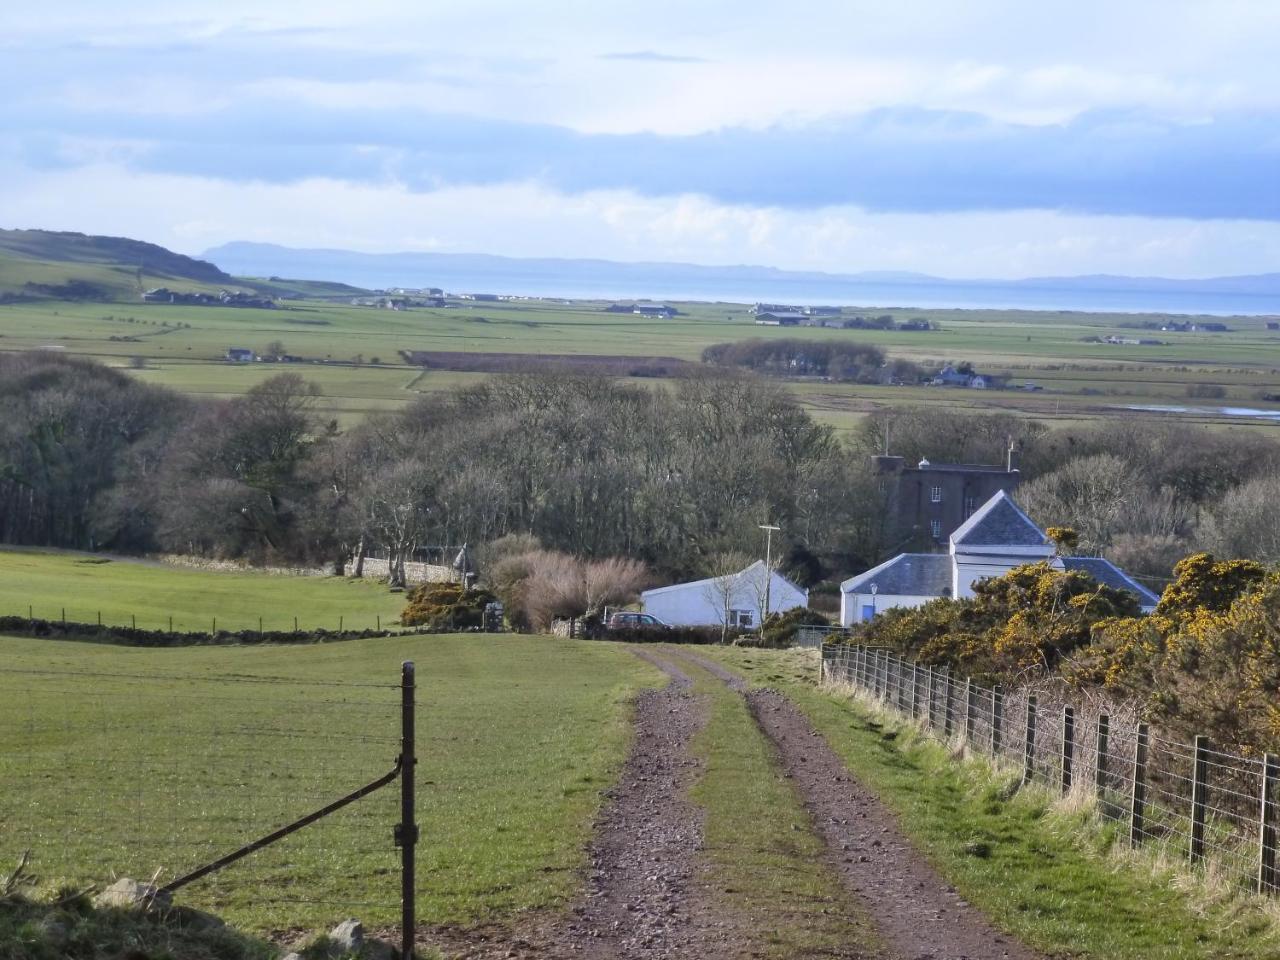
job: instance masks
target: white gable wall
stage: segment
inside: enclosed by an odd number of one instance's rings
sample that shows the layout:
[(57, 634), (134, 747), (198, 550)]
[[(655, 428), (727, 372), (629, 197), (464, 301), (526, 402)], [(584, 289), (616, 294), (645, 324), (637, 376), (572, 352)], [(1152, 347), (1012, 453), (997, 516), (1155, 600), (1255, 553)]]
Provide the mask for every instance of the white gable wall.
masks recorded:
[(841, 592), (840, 625), (846, 627), (865, 621), (864, 607), (873, 607), (876, 614), (892, 608), (902, 607), (917, 608), (937, 598), (933, 596), (890, 595), (878, 594), (874, 596), (869, 593), (847, 593)]
[[(709, 581), (703, 580), (646, 591), (641, 596), (643, 611), (653, 615), (671, 626), (718, 626), (722, 624), (723, 611), (719, 592), (709, 589)], [(740, 573), (731, 596), (730, 609), (751, 611), (754, 627), (759, 614), (763, 569), (763, 564)], [(770, 583), (769, 613), (780, 613), (794, 608), (807, 606), (809, 594), (775, 572)]]

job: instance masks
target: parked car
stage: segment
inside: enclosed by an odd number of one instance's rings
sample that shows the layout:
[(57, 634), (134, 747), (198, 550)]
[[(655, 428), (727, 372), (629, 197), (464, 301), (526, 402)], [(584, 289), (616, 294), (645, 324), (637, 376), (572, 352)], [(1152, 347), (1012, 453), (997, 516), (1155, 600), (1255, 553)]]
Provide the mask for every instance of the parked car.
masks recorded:
[(626, 611), (619, 611), (612, 614), (606, 624), (608, 630), (629, 629), (636, 629), (669, 630), (670, 626), (651, 614)]

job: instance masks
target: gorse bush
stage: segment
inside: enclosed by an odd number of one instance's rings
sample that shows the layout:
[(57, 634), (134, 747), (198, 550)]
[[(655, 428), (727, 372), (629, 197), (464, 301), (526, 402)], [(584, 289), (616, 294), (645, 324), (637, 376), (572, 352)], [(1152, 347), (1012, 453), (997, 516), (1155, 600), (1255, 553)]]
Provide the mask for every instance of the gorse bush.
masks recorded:
[(483, 589), (467, 589), (460, 583), (426, 583), (415, 587), (408, 593), (406, 606), (401, 616), (401, 623), (407, 626), (424, 626), (436, 629), (470, 629), (483, 627), (483, 616), (486, 605), (496, 599), (495, 594)]

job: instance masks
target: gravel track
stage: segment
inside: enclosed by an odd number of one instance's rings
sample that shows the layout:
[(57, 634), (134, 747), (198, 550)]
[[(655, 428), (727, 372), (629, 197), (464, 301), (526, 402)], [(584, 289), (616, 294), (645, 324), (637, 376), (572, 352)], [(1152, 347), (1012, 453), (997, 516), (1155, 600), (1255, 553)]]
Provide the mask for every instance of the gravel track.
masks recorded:
[(1035, 960), (1040, 956), (997, 929), (948, 885), (904, 835), (894, 815), (873, 794), (852, 777), (846, 766), (797, 708), (781, 694), (771, 689), (748, 690), (744, 681), (715, 662), (681, 651), (672, 658), (699, 665), (745, 696), (756, 723), (775, 746), (783, 770), (795, 783), (810, 815), (814, 829), (824, 843), (829, 864), (847, 888), (863, 902), (883, 940), (895, 956), (907, 960)]
[(515, 933), (509, 928), (436, 929), (424, 938), (424, 945), (437, 946), (449, 956), (477, 960), (492, 958), (600, 958), (604, 960), (655, 960), (659, 958), (727, 958), (741, 955), (735, 920), (708, 902), (699, 884), (698, 858), (703, 836), (702, 812), (686, 798), (702, 764), (689, 754), (690, 741), (707, 723), (707, 704), (691, 692), (691, 679), (668, 660), (646, 650), (636, 653), (672, 677), (664, 689), (645, 691), (636, 700), (633, 743), (618, 784), (606, 794), (608, 801), (596, 825), (586, 889), (566, 916), (518, 924)]

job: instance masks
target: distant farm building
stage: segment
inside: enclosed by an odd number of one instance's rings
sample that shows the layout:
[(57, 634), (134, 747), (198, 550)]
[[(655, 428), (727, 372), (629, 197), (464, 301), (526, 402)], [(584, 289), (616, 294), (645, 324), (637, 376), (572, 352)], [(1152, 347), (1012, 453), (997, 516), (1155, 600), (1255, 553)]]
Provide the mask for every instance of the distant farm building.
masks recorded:
[(245, 348), (231, 347), (226, 352), (225, 359), (230, 362), (243, 363), (250, 363), (256, 361), (256, 355), (252, 349)]
[(798, 326), (807, 319), (804, 313), (797, 312), (764, 312), (756, 314), (756, 325), (773, 326)]
[(675, 309), (667, 305), (647, 304), (635, 304), (632, 310), (632, 314), (646, 317), (663, 318), (669, 318), (673, 317), (678, 313)]

